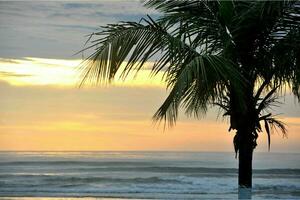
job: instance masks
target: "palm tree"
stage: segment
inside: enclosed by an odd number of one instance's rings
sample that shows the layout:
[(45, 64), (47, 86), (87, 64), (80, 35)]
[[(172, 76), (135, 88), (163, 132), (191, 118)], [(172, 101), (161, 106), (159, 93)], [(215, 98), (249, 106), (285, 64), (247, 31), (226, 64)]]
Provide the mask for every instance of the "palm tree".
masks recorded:
[[(283, 123), (275, 118), (269, 111), (271, 106), (277, 105), (278, 101), (277, 96), (290, 91), (300, 99), (300, 2), (294, 1), (195, 1), (175, 1), (151, 0), (144, 3), (144, 4), (161, 12), (160, 16), (155, 20), (149, 16), (142, 18), (140, 22), (122, 22), (105, 26), (101, 31), (91, 34), (89, 40), (92, 44), (82, 51), (93, 48), (93, 52), (83, 63), (83, 72), (82, 83), (87, 81), (104, 83), (108, 83), (116, 77), (116, 72), (121, 70), (121, 77), (125, 77), (132, 72), (138, 73), (147, 61), (157, 59), (151, 69), (153, 76), (162, 71), (164, 75), (165, 81), (170, 92), (168, 96), (156, 113), (153, 118), (158, 121), (163, 120), (171, 126), (175, 124), (178, 114), (178, 109), (182, 107), (187, 115), (197, 117), (206, 113), (207, 109), (214, 104), (224, 111), (224, 116), (230, 118), (229, 131), (236, 130), (233, 142), (239, 161), (239, 187), (252, 188), (252, 158), (259, 132), (266, 131), (270, 146), (270, 133), (277, 128), (286, 134), (286, 129)], [(120, 67), (125, 60), (126, 67)]]

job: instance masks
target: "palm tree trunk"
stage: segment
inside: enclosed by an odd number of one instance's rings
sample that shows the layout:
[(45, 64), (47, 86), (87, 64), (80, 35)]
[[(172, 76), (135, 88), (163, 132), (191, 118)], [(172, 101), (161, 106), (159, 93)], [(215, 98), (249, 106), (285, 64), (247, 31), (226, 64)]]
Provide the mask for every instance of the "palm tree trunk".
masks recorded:
[(240, 138), (239, 157), (239, 175), (238, 179), (239, 187), (239, 199), (251, 199), (252, 178), (252, 168), (253, 148), (253, 142), (251, 139), (251, 135), (246, 132), (242, 132), (245, 134), (240, 134)]
[(251, 188), (252, 186), (252, 166), (253, 148), (253, 141), (251, 141), (250, 137), (248, 137), (245, 135), (241, 135), (240, 139), (239, 158), (239, 187)]
[(234, 138), (235, 151), (239, 153), (239, 169), (238, 171), (239, 199), (251, 199), (252, 177), (252, 166), (253, 150), (256, 145), (256, 136), (255, 131), (257, 115), (255, 101), (253, 95), (253, 91), (254, 83), (251, 83), (252, 87), (245, 89), (243, 97), (237, 97), (235, 92), (231, 90), (230, 97), (230, 109), (231, 113), (230, 124), (230, 128), (237, 130), (236, 135)]

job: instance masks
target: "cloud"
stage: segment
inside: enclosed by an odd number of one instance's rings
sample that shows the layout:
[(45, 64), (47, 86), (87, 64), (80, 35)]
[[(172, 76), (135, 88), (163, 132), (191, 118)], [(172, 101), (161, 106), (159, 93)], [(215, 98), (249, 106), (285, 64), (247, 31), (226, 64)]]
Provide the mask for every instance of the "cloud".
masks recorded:
[(62, 2), (52, 1), (48, 2), (44, 1), (33, 1), (31, 2), (1, 2), (0, 11), (0, 40), (2, 48), (0, 50), (0, 57), (13, 58), (28, 57), (71, 58), (73, 54), (81, 49), (86, 39), (84, 36), (95, 31), (101, 26), (110, 23), (115, 23), (119, 21), (136, 21), (147, 14), (158, 15), (155, 11), (143, 7), (139, 1), (108, 1), (86, 2)]
[(102, 7), (102, 4), (89, 3), (83, 2), (85, 3), (80, 2), (77, 2), (73, 3), (66, 3), (62, 6), (66, 9), (83, 9), (81, 8), (95, 9), (95, 7), (100, 8), (98, 7)]
[(16, 59), (12, 59), (0, 58), (0, 62), (3, 63), (10, 63), (11, 65), (11, 63), (15, 64), (19, 64), (20, 62)]
[(20, 74), (12, 72), (10, 72), (0, 71), (0, 77), (12, 77), (16, 78), (21, 77), (29, 77), (33, 75), (27, 74)]
[[(31, 57), (27, 57), (20, 59), (0, 59), (0, 80), (3, 80), (13, 85), (50, 85), (58, 87), (74, 87), (78, 86), (81, 80), (80, 74), (81, 76), (80, 64), (83, 60), (75, 59), (73, 60), (59, 59), (37, 58)], [(145, 68), (141, 70), (135, 78), (135, 72), (130, 73), (125, 80), (119, 78), (122, 72), (118, 72), (113, 82), (113, 86), (124, 87), (164, 87), (163, 78), (163, 73), (159, 73), (154, 77), (150, 76), (151, 72), (152, 71), (148, 69), (154, 64), (151, 62), (145, 62)], [(88, 81), (84, 86), (90, 87), (91, 85)], [(121, 66), (121, 68), (127, 64), (124, 62)]]

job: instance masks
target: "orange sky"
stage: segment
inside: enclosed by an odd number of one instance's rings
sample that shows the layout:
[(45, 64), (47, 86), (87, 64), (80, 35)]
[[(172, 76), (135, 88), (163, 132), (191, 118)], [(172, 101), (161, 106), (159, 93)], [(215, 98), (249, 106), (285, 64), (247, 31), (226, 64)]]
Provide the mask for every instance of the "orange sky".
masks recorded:
[[(146, 70), (135, 81), (129, 80), (124, 83), (118, 81), (112, 86), (76, 89), (78, 81), (76, 67), (80, 61), (38, 58), (23, 58), (21, 59), (0, 59), (0, 88), (2, 96), (0, 100), (0, 150), (25, 150), (32, 151), (47, 150), (52, 151), (67, 150), (71, 151), (82, 150), (140, 150), (195, 151), (233, 151), (232, 140), (234, 133), (228, 133), (226, 119), (217, 119), (217, 110), (210, 111), (206, 118), (200, 120), (188, 119), (182, 114), (175, 128), (163, 130), (163, 126), (156, 126), (151, 122), (151, 117), (167, 94), (160, 80), (161, 76), (151, 80), (147, 78), (150, 73)], [(289, 132), (288, 138), (284, 138), (279, 134), (273, 134), (271, 150), (278, 152), (300, 152), (300, 106), (296, 104), (291, 96), (287, 96), (284, 105), (277, 112), (286, 114), (281, 116), (287, 124)], [(262, 134), (259, 139), (258, 151), (267, 151), (266, 135)]]

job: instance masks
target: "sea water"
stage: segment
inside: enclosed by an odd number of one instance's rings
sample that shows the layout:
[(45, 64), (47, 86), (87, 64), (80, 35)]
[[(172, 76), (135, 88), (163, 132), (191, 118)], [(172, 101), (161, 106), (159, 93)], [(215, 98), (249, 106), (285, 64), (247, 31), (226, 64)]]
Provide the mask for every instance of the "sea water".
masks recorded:
[[(0, 152), (0, 198), (5, 199), (20, 199), (20, 197), (27, 197), (26, 199), (36, 199), (36, 197), (52, 197), (86, 198), (90, 199), (109, 198), (154, 199), (237, 199), (237, 170), (238, 162), (233, 153), (193, 152)], [(294, 153), (255, 153), (253, 163), (253, 199), (300, 199), (300, 154)]]

